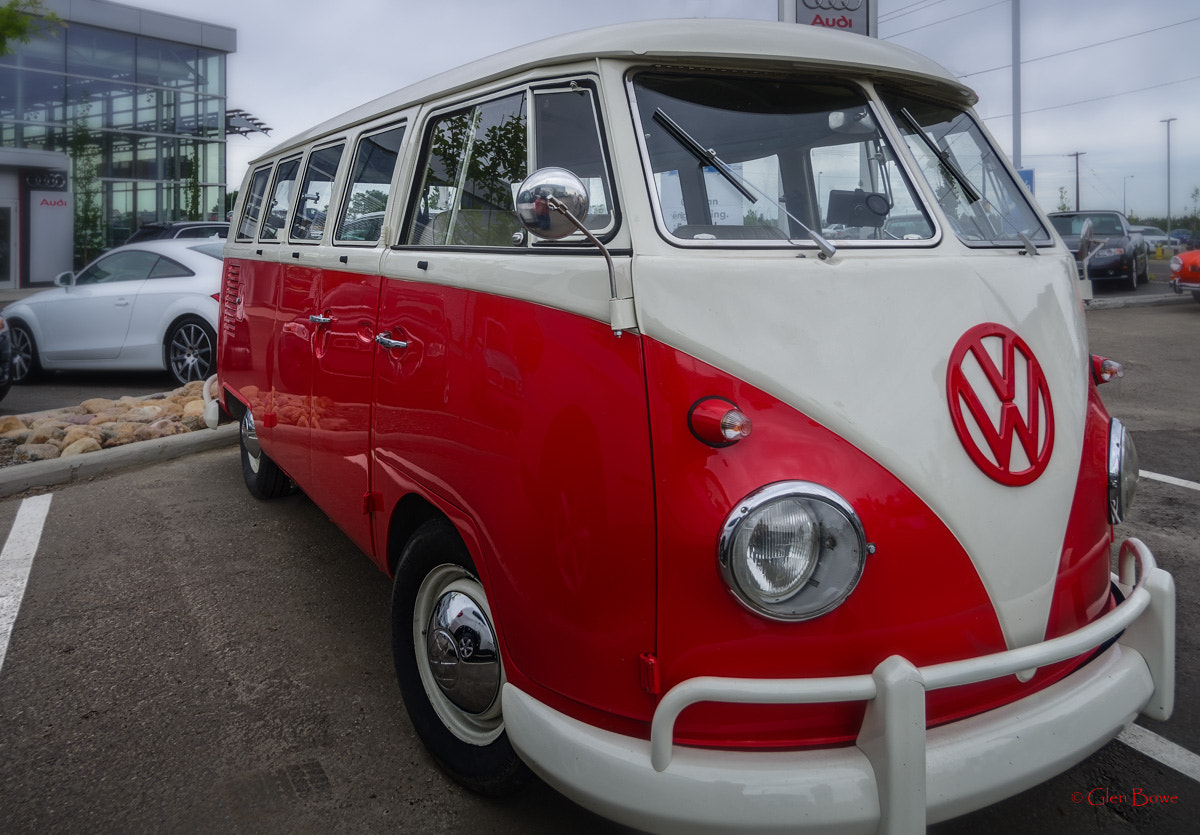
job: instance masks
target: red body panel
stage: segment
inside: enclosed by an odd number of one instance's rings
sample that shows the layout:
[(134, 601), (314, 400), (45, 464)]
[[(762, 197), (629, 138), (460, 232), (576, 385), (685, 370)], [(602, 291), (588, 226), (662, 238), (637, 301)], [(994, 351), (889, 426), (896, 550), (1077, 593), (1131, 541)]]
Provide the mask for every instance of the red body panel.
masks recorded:
[[(384, 282), (379, 327), (409, 346), (380, 352), (376, 363), (373, 463), (383, 506), (390, 510), (415, 483), (440, 504), (458, 508), (481, 531), (476, 556), (505, 652), (506, 676), (527, 689), (545, 688), (571, 700), (620, 715), (648, 718), (653, 702), (639, 683), (639, 654), (653, 651), (656, 581), (650, 451), (640, 340), (634, 334), (617, 339), (606, 324), (530, 303), (458, 289), (389, 279)], [(381, 529), (388, 514), (376, 514)]]
[[(664, 689), (694, 676), (801, 678), (869, 673), (885, 657), (898, 653), (919, 666), (1006, 650), (993, 607), (966, 552), (937, 516), (898, 480), (841, 438), (761, 391), (668, 347), (646, 340), (658, 501), (660, 581), (659, 657)], [(765, 484), (786, 480), (812, 481), (833, 489), (855, 507), (875, 548), (856, 589), (839, 609), (811, 621), (789, 624), (768, 621), (740, 607), (721, 580), (715, 550), (721, 524), (738, 501)], [(861, 719), (862, 705), (787, 707), (702, 705), (685, 712), (677, 731), (678, 741), (725, 746), (819, 744), (853, 740)], [(1107, 529), (1098, 533), (1094, 519), (1103, 520), (1104, 503), (1092, 495), (1081, 497), (1064, 558), (1073, 568), (1060, 579), (1052, 630), (1067, 630), (1083, 623), (1108, 601)], [(930, 694), (927, 705), (930, 725), (987, 709), (1058, 680), (1073, 664), (1044, 669), (1027, 685), (1012, 679)], [(689, 406), (706, 395), (731, 399), (754, 422), (751, 437), (719, 451), (699, 442), (687, 428)], [(1095, 493), (1097, 473), (1090, 464), (1079, 490)]]

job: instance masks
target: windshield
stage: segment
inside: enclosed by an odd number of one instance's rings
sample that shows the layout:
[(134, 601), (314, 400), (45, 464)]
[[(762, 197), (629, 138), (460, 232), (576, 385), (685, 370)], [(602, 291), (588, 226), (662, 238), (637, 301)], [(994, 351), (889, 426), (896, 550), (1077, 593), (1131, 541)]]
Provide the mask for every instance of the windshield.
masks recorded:
[(660, 225), (673, 239), (703, 245), (728, 245), (732, 241), (766, 244), (821, 247), (821, 238), (835, 238), (836, 245), (867, 241), (901, 243), (934, 239), (935, 229), (875, 122), (864, 93), (856, 88), (819, 81), (730, 74), (706, 76), (642, 72), (631, 81), (654, 186)]
[(893, 93), (884, 93), (883, 98), (956, 234), (967, 243), (1021, 243), (1022, 234), (1033, 241), (1049, 241), (1050, 237), (1018, 185), (975, 121), (965, 112), (948, 106)]

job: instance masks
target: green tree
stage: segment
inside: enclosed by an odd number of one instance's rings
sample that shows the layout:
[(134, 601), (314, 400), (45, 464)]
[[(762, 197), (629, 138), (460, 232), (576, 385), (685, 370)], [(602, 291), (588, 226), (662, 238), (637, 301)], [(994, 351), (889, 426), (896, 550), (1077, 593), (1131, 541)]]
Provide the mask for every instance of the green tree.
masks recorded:
[(186, 215), (185, 219), (194, 221), (202, 219), (200, 207), (202, 190), (200, 183), (199, 172), (198, 149), (193, 145), (190, 159), (185, 159), (183, 163), (186, 173), (182, 189)]
[(104, 247), (104, 226), (101, 202), (101, 186), (99, 177), (100, 149), (96, 139), (86, 124), (87, 113), (86, 108), (80, 118), (70, 130), (70, 151), (75, 202), (74, 209), (74, 256), (76, 268), (80, 268), (90, 261)]
[(1068, 193), (1066, 187), (1060, 187), (1058, 195), (1059, 199), (1057, 207), (1057, 211), (1068, 211), (1072, 208), (1068, 200)]
[(53, 32), (49, 25), (62, 23), (54, 13), (44, 12), (42, 0), (8, 0), (0, 6), (0, 56), (12, 52), (12, 42), (28, 43), (33, 34), (43, 29)]

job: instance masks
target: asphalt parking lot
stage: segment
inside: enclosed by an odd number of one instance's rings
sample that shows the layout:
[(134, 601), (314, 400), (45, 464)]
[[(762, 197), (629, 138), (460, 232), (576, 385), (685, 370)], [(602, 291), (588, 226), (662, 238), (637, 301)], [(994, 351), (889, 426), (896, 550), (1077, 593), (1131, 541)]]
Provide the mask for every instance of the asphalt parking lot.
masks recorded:
[[(400, 702), (392, 672), (387, 630), (389, 582), (303, 495), (263, 504), (250, 498), (242, 485), (233, 435), (213, 447), (148, 461), (134, 459), (21, 491), (0, 502), (0, 535), (8, 538), (0, 563), (0, 600), (12, 600), (15, 577), (24, 570), (7, 652), (0, 659), (0, 818), (6, 831), (24, 833), (96, 831), (169, 832), (217, 831), (453, 832), (479, 828), (495, 833), (624, 832), (539, 784), (513, 802), (497, 803), (472, 795), (446, 779), (416, 740)], [(1006, 833), (1018, 831), (1191, 833), (1200, 814), (1200, 772), (1189, 772), (1200, 749), (1200, 702), (1196, 555), (1200, 541), (1200, 396), (1194, 383), (1200, 336), (1200, 304), (1144, 294), (1135, 305), (1100, 305), (1087, 314), (1092, 350), (1126, 362), (1127, 377), (1101, 389), (1107, 406), (1135, 432), (1145, 476), (1133, 514), (1117, 535), (1141, 537), (1175, 576), (1178, 592), (1177, 713), (1166, 723), (1142, 722), (1159, 749), (1111, 743), (1072, 770), (1003, 803), (933, 828), (938, 833)], [(41, 513), (38, 537), (31, 542), (27, 527)]]

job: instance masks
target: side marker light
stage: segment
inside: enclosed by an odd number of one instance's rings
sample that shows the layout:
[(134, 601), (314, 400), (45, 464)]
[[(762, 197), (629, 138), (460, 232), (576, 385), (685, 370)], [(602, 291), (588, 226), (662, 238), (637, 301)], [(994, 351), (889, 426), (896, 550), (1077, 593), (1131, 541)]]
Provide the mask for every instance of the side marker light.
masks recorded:
[(721, 397), (706, 397), (694, 403), (688, 413), (688, 424), (693, 435), (699, 440), (707, 445), (718, 448), (729, 446), (749, 436), (752, 430), (752, 422), (733, 402)]

